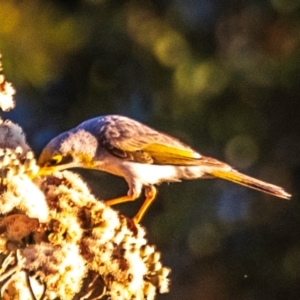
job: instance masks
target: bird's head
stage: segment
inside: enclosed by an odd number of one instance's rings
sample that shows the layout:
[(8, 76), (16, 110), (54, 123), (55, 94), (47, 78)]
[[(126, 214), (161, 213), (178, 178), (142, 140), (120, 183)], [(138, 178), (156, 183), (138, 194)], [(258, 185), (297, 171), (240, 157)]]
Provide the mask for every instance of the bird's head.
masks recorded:
[(89, 132), (81, 129), (79, 130), (74, 129), (63, 133), (51, 140), (46, 146), (43, 150), (38, 160), (38, 163), (41, 168), (41, 173), (50, 173), (54, 171), (77, 167), (82, 168), (95, 168), (95, 156), (97, 152), (98, 146), (98, 142), (96, 137)]

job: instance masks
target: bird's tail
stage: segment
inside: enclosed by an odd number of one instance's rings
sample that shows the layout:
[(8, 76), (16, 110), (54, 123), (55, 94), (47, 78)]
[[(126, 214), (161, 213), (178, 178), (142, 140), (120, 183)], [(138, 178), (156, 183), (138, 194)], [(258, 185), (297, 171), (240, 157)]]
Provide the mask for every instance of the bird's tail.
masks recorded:
[(270, 184), (260, 180), (251, 177), (238, 172), (233, 169), (225, 169), (216, 167), (212, 167), (210, 171), (209, 170), (209, 174), (215, 177), (227, 180), (254, 189), (258, 190), (262, 192), (267, 193), (280, 198), (286, 199), (290, 199), (291, 195), (284, 191), (284, 189), (278, 186)]

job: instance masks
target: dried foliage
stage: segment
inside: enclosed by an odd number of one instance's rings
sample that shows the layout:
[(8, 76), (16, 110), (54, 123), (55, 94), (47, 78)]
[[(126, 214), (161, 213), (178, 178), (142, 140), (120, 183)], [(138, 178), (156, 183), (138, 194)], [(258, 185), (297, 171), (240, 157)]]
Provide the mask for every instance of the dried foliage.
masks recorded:
[[(22, 131), (19, 126), (9, 121), (0, 123), (0, 258), (0, 289), (1, 299), (11, 300), (16, 299), (28, 300), (37, 299), (100, 299), (109, 297), (111, 299), (154, 299), (157, 292), (164, 293), (168, 291), (169, 282), (168, 277), (170, 270), (162, 265), (159, 253), (150, 245), (145, 237), (145, 229), (118, 213), (93, 196), (86, 185), (78, 175), (68, 171), (60, 172), (46, 176), (39, 176), (39, 168)], [(6, 86), (5, 81), (4, 76), (2, 86)]]

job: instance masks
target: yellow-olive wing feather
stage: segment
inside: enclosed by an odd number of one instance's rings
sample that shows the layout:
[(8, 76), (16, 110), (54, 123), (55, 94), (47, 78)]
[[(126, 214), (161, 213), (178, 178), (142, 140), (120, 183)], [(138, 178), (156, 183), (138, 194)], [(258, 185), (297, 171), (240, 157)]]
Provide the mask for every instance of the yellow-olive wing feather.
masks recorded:
[(103, 123), (99, 132), (98, 138), (102, 146), (106, 148), (111, 153), (121, 158), (144, 163), (164, 164), (193, 165), (202, 156), (191, 148), (180, 141), (166, 134), (154, 130), (147, 126), (133, 120), (123, 117), (117, 116), (108, 119)]

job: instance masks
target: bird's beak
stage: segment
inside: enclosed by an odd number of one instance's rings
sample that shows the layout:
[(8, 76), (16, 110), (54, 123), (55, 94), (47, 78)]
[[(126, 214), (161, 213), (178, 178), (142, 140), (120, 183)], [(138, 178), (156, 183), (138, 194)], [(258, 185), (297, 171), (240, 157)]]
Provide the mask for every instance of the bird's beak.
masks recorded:
[(61, 171), (63, 170), (77, 167), (79, 165), (75, 162), (71, 162), (69, 163), (52, 166), (45, 166), (40, 168), (36, 176), (43, 176), (50, 175), (55, 172), (57, 171)]

